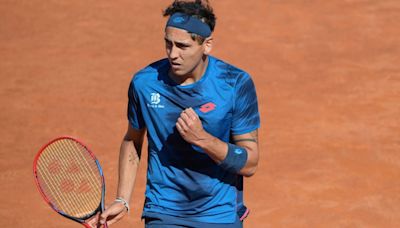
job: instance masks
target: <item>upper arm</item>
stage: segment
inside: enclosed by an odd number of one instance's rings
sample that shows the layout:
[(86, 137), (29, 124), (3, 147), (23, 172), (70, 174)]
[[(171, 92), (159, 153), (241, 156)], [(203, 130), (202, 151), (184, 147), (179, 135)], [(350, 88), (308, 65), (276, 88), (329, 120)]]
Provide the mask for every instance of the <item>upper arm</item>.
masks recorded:
[(238, 135), (236, 136), (245, 135), (249, 132), (252, 132), (260, 127), (260, 118), (258, 108), (258, 104), (256, 90), (253, 81), (249, 75), (246, 74), (239, 78), (235, 86), (234, 97), (233, 109), (232, 114), (232, 125), (231, 130), (233, 135)]
[(127, 115), (130, 125), (132, 125), (132, 128), (141, 129), (145, 127), (145, 121), (144, 121), (140, 103), (141, 103), (140, 100), (138, 92), (139, 92), (136, 87), (140, 87), (140, 82), (138, 85), (137, 83), (133, 78), (129, 86), (128, 93), (128, 100)]
[(254, 130), (254, 131), (248, 133), (237, 135), (233, 135), (232, 138), (232, 143), (233, 143), (238, 146), (242, 147), (246, 149), (248, 155), (246, 164), (242, 170), (241, 169), (241, 174), (245, 176), (252, 176), (255, 172), (257, 168), (259, 158), (258, 141), (258, 130)]
[(247, 153), (247, 161), (244, 167), (241, 169), (239, 173), (244, 176), (252, 176), (255, 172), (257, 168), (259, 158), (258, 143), (258, 129), (260, 126), (260, 118), (258, 108), (257, 96), (254, 83), (249, 74), (243, 74), (238, 79), (235, 86), (235, 96), (233, 108), (233, 114), (231, 131), (232, 133), (231, 143), (235, 144), (246, 149)]

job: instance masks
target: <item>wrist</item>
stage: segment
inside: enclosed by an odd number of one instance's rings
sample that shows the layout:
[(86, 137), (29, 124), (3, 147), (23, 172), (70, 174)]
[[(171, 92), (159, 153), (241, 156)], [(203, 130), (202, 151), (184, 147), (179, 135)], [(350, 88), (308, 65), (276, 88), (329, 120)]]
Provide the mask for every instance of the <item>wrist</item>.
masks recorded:
[(246, 165), (248, 157), (248, 154), (246, 149), (242, 147), (238, 146), (234, 144), (227, 143), (228, 147), (227, 153), (225, 158), (219, 164), (220, 167), (233, 173), (239, 173), (242, 168)]
[(130, 209), (128, 201), (121, 197), (117, 197), (114, 201), (115, 202), (123, 204), (127, 211), (128, 213), (130, 210)]

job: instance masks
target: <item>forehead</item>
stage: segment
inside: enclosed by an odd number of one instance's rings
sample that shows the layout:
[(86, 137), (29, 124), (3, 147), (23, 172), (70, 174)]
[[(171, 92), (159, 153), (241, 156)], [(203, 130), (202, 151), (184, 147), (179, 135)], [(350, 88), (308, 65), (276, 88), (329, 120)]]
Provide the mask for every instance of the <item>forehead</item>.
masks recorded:
[(194, 42), (190, 34), (185, 30), (173, 27), (167, 27), (165, 30), (165, 38), (170, 41), (173, 42), (192, 43)]

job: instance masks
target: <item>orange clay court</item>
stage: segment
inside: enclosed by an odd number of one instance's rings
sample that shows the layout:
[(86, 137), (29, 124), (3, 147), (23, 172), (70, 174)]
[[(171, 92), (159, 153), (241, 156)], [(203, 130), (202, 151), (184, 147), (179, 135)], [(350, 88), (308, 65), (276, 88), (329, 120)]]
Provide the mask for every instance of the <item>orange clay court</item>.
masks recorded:
[[(256, 83), (263, 126), (259, 131), (261, 157), (257, 174), (245, 181), (245, 199), (252, 212), (245, 222), (245, 227), (398, 227), (400, 223), (400, 54), (400, 2), (396, 0), (319, 0), (297, 1), (253, 0), (210, 0), (218, 16), (213, 54), (249, 72)], [(0, 99), (2, 110), (0, 114), (0, 179), (2, 183), (0, 190), (0, 218), (2, 227), (79, 227), (81, 226), (58, 215), (45, 204), (35, 186), (32, 173), (32, 163), (35, 155), (43, 144), (58, 135), (73, 135), (83, 140), (97, 155), (105, 171), (108, 203), (115, 198), (119, 146), (127, 125), (126, 114), (127, 90), (132, 74), (154, 60), (165, 57), (163, 31), (166, 19), (161, 16), (161, 11), (171, 2), (166, 0), (76, 1), (3, 0), (0, 5)], [(142, 162), (131, 205), (133, 213), (114, 227), (143, 227), (140, 217), (143, 199), (146, 164)], [(147, 159), (145, 151), (142, 161)]]

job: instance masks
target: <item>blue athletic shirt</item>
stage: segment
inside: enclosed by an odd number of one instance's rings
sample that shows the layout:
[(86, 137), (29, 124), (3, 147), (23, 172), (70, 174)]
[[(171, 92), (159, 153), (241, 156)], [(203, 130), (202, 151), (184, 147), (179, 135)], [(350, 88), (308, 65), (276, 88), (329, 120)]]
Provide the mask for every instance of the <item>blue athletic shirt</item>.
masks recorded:
[(128, 118), (132, 127), (136, 129), (147, 128), (148, 146), (148, 163), (145, 205), (143, 211), (143, 217), (152, 217), (162, 214), (173, 216), (191, 221), (214, 223), (233, 223), (237, 218), (236, 212), (243, 206), (242, 191), (243, 187), (241, 175), (229, 172), (221, 168), (200, 148), (187, 143), (180, 135), (175, 126), (177, 120), (184, 109), (192, 107), (201, 119), (203, 127), (207, 132), (225, 142), (230, 142), (232, 135), (238, 135), (251, 132), (259, 128), (260, 122), (255, 88), (251, 77), (245, 72), (212, 56), (208, 56), (209, 62), (205, 73), (199, 81), (189, 85), (177, 85), (168, 75), (170, 65), (167, 59), (163, 59), (148, 66), (134, 75), (129, 88)]

